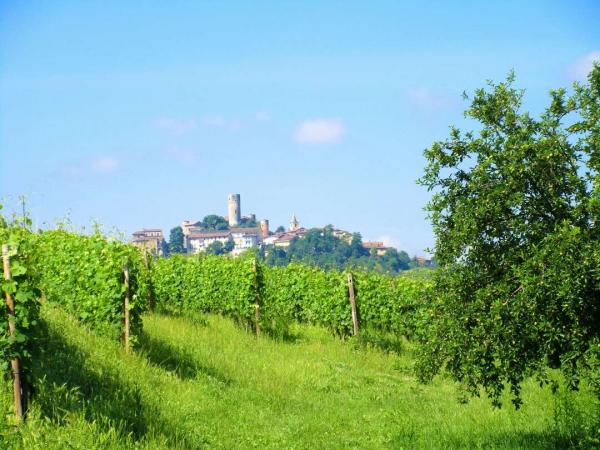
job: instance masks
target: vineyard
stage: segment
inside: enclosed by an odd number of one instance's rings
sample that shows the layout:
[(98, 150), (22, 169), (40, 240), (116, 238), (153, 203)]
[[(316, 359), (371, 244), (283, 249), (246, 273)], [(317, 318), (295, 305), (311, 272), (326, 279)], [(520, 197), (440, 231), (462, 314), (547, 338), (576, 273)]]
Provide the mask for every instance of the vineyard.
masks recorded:
[[(401, 277), (358, 271), (329, 271), (293, 263), (285, 267), (269, 267), (249, 253), (236, 258), (202, 255), (155, 258), (130, 245), (98, 234), (83, 235), (61, 229), (32, 233), (26, 220), (9, 223), (2, 219), (0, 239), (3, 244), (4, 278), (1, 286), (7, 301), (0, 311), (7, 320), (0, 321), (0, 353), (5, 380), (11, 380), (14, 401), (6, 424), (22, 425), (0, 432), (0, 446), (29, 448), (47, 441), (45, 433), (58, 436), (51, 446), (72, 446), (72, 439), (79, 439), (78, 448), (101, 447), (195, 448), (205, 446), (281, 446), (286, 440), (268, 433), (269, 423), (257, 422), (263, 431), (255, 430), (240, 415), (255, 402), (257, 380), (266, 377), (292, 393), (318, 405), (329, 395), (328, 413), (332, 428), (339, 427), (334, 441), (343, 446), (365, 446), (361, 432), (344, 435), (345, 420), (336, 416), (341, 401), (368, 412), (382, 392), (406, 397), (408, 402), (420, 401), (409, 396), (422, 391), (412, 374), (412, 354), (418, 350), (430, 314), (431, 280), (421, 277)], [(222, 429), (216, 423), (200, 438), (193, 436), (199, 422), (187, 425), (185, 433), (171, 422), (166, 426), (160, 404), (153, 400), (156, 385), (179, 408), (195, 408), (171, 391), (173, 373), (183, 383), (195, 382), (215, 392), (214, 411), (234, 410), (239, 417), (229, 426), (248, 426), (239, 443), (224, 434), (210, 438), (213, 429)], [(562, 421), (557, 432), (514, 441), (487, 441), (477, 434), (470, 437), (480, 445), (493, 444), (508, 448), (515, 444), (542, 448), (573, 433)], [(402, 423), (393, 422), (399, 434), (393, 439), (377, 428), (377, 448), (397, 443), (434, 442), (427, 434), (403, 436)], [(551, 417), (533, 420), (532, 415), (549, 401), (543, 390), (532, 406), (517, 422), (518, 427), (545, 429)], [(455, 386), (437, 382), (425, 392), (434, 397), (445, 391), (457, 391)], [(471, 405), (469, 414), (489, 419), (484, 399)], [(451, 427), (438, 443), (441, 448), (449, 441), (461, 442), (460, 432)], [(227, 345), (223, 338), (237, 341), (240, 348), (225, 350), (232, 360), (214, 358)], [(240, 385), (242, 401), (224, 394), (235, 378)], [(308, 440), (299, 435), (298, 447), (322, 446), (331, 441)], [(267, 414), (275, 393), (263, 393), (261, 415)], [(286, 365), (279, 367), (275, 362), (281, 353), (294, 362), (296, 374)], [(236, 370), (228, 364), (233, 360), (243, 361), (249, 352), (254, 360)], [(345, 363), (327, 363), (327, 370), (318, 368), (341, 352)], [(446, 414), (451, 418), (458, 403), (451, 395)], [(178, 421), (191, 414), (197, 420), (206, 420), (187, 411), (167, 420)], [(323, 373), (318, 377), (302, 368), (306, 364)], [(303, 414), (314, 415), (314, 406), (299, 407)], [(335, 399), (348, 388), (354, 393), (347, 399)], [(63, 427), (90, 430), (86, 437)], [(348, 380), (362, 373), (368, 384)], [(94, 356), (95, 348), (103, 348), (103, 361)], [(355, 395), (367, 395), (358, 405), (352, 402)], [(583, 424), (591, 423), (589, 416), (578, 416)], [(278, 367), (275, 372), (255, 372), (269, 367)], [(297, 386), (289, 386), (290, 378), (298, 377)], [(195, 349), (213, 345), (200, 355)], [(274, 387), (270, 383), (260, 388), (266, 392)], [(567, 402), (569, 414), (578, 408)], [(324, 357), (322, 345), (332, 349)], [(386, 370), (391, 378), (381, 378)], [(386, 338), (395, 338), (393, 346)]]
[[(135, 346), (142, 331), (142, 314), (151, 309), (166, 313), (213, 313), (232, 318), (235, 322), (259, 335), (261, 331), (272, 336), (287, 336), (292, 323), (304, 323), (323, 326), (338, 337), (345, 338), (358, 333), (358, 326), (370, 332), (411, 336), (418, 331), (418, 319), (428, 285), (427, 281), (361, 272), (350, 273), (325, 270), (294, 264), (284, 267), (267, 267), (250, 254), (237, 258), (213, 256), (175, 256), (155, 259), (135, 247), (99, 234), (83, 235), (59, 229), (36, 233), (29, 231), (25, 222), (9, 224), (5, 222), (0, 233), (6, 270), (2, 288), (9, 301), (3, 314), (9, 320), (2, 323), (2, 361), (20, 361), (21, 372), (26, 373), (33, 347), (41, 344), (36, 341), (40, 302), (45, 301), (59, 306), (92, 331), (121, 342), (128, 349)], [(356, 299), (353, 312), (351, 298)], [(13, 366), (13, 373), (20, 372)]]

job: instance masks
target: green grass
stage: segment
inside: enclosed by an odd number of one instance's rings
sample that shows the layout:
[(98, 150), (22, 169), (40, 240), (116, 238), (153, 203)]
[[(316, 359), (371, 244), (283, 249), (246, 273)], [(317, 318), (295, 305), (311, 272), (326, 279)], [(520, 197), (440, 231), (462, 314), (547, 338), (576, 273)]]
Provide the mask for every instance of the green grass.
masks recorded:
[(523, 389), (524, 407), (516, 412), (508, 400), (503, 408), (495, 411), (484, 398), (461, 403), (457, 386), (441, 378), (428, 385), (418, 384), (412, 374), (411, 346), (405, 342), (399, 354), (385, 352), (352, 342), (342, 342), (316, 327), (295, 326), (292, 340), (278, 341), (266, 337), (257, 339), (236, 327), (230, 320), (215, 316), (187, 318), (150, 314), (144, 318), (145, 332), (135, 353), (127, 356), (117, 344), (87, 331), (61, 311), (44, 305), (45, 351), (36, 357), (32, 372), (35, 388), (27, 421), (20, 428), (10, 425), (10, 393), (7, 379), (0, 402), (0, 447), (31, 449), (36, 448), (227, 448), (326, 449), (345, 448), (519, 448), (528, 449), (564, 447), (570, 444), (593, 405), (592, 397), (587, 393), (568, 394), (568, 416), (577, 420), (554, 421), (555, 397), (530, 381)]

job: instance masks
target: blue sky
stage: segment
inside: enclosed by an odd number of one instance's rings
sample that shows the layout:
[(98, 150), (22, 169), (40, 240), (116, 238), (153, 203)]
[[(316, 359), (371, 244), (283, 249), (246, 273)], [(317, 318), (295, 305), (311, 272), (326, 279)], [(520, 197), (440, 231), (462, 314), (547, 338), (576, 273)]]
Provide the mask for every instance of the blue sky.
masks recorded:
[(514, 68), (519, 86), (526, 88), (525, 109), (538, 113), (545, 105), (548, 90), (582, 78), (592, 59), (600, 59), (600, 1), (544, 2), (394, 2), (372, 1), (173, 2), (71, 1), (17, 2), (0, 0), (0, 196), (10, 211), (24, 193), (37, 226), (69, 215), (77, 226), (96, 220), (129, 233), (143, 227), (161, 227), (166, 231), (186, 219), (200, 219), (208, 213), (226, 214), (227, 193), (241, 193), (243, 212), (270, 219), (272, 227), (287, 225), (293, 211), (305, 227), (329, 224), (362, 233), (364, 239), (379, 239), (417, 255), (433, 243), (433, 234), (422, 209), (430, 195), (415, 183), (425, 163), (421, 152), (435, 140), (447, 137), (449, 124), (464, 126), (462, 93), (483, 86), (487, 79), (500, 80)]

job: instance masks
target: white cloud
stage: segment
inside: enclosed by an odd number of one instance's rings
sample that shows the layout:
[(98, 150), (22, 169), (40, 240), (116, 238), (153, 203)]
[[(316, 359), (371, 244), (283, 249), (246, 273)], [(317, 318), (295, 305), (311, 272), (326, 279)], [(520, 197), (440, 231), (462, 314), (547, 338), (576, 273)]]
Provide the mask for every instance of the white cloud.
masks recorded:
[(595, 50), (582, 57), (577, 60), (570, 66), (568, 71), (571, 78), (575, 80), (585, 80), (589, 72), (591, 71), (593, 62), (595, 61), (600, 64), (600, 50)]
[(198, 156), (196, 152), (187, 148), (173, 147), (169, 147), (164, 152), (167, 157), (174, 160), (187, 163), (192, 162), (196, 160)]
[(343, 123), (340, 119), (330, 118), (317, 118), (319, 119), (308, 120), (303, 122), (298, 125), (294, 134), (294, 137), (297, 142), (309, 144), (335, 143), (341, 140), (345, 132), (345, 128)]
[(227, 131), (238, 131), (242, 126), (241, 122), (237, 120), (231, 120), (227, 119), (219, 115), (214, 116), (210, 116), (203, 119), (203, 124), (209, 127), (223, 129)]
[(407, 91), (407, 96), (410, 103), (414, 106), (420, 109), (431, 110), (437, 110), (449, 106), (450, 102), (446, 96), (436, 93), (427, 88), (421, 87), (412, 88)]
[(270, 120), (270, 114), (266, 111), (260, 110), (255, 113), (255, 119), (260, 122), (264, 122)]
[(109, 156), (98, 156), (93, 159), (91, 165), (92, 169), (97, 172), (102, 173), (111, 173), (115, 171), (119, 168), (120, 164), (119, 160), (113, 157)]
[(197, 129), (197, 121), (194, 119), (182, 119), (167, 117), (160, 117), (155, 122), (155, 127), (160, 130), (176, 135), (181, 135), (193, 131)]

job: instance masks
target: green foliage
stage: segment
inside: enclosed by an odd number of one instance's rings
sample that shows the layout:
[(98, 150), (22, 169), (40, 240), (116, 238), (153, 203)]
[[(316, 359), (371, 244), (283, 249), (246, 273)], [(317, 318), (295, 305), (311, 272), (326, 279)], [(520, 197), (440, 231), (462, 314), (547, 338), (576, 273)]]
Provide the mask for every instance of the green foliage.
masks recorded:
[(479, 132), (462, 133), (454, 127), (448, 140), (434, 143), (425, 153), (429, 163), (420, 182), (435, 192), (428, 208), (436, 236), (435, 259), (442, 266), (434, 276), (435, 289), (428, 315), (429, 333), (424, 342), (418, 367), (422, 379), (429, 379), (444, 367), (474, 395), (482, 385), (497, 406), (505, 385), (510, 387), (515, 405), (520, 405), (520, 386), (525, 377), (535, 372), (542, 382), (547, 381), (546, 367), (560, 367), (568, 386), (576, 389), (582, 376), (593, 379), (595, 354), (600, 343), (600, 287), (598, 275), (600, 267), (599, 195), (600, 191), (600, 66), (595, 66), (586, 85), (576, 85), (573, 96), (567, 96), (564, 90), (551, 91), (551, 103), (538, 120), (520, 111), (523, 92), (514, 89), (512, 74), (505, 82), (477, 90), (466, 116), (479, 121)]
[(205, 252), (211, 255), (221, 255), (226, 253), (230, 253), (234, 248), (235, 244), (232, 238), (229, 238), (225, 243), (221, 242), (222, 241), (217, 240), (208, 245)]
[(167, 258), (156, 258), (151, 260), (150, 267), (150, 277), (152, 288), (153, 298), (158, 299), (157, 306), (161, 311), (174, 313), (179, 312), (183, 309), (183, 303), (182, 299), (184, 282), (183, 278), (187, 260), (187, 256), (175, 254)]
[(390, 268), (392, 272), (398, 272), (410, 269), (409, 268), (410, 259), (407, 253), (403, 251), (398, 252), (395, 248), (389, 248), (385, 253), (382, 258), (384, 266), (386, 266)]
[(212, 214), (214, 215), (207, 215), (202, 221), (200, 225), (203, 228), (209, 230), (228, 230), (229, 226), (228, 222), (221, 216)]
[(158, 308), (165, 311), (178, 312), (185, 310), (193, 310), (219, 313), (233, 318), (244, 324), (249, 324), (254, 316), (254, 305), (257, 293), (256, 280), (253, 257), (230, 258), (225, 256), (205, 255), (184, 256), (157, 259), (152, 265), (152, 282)]
[(427, 303), (428, 291), (432, 284), (423, 280), (405, 277), (392, 277), (370, 272), (353, 273), (354, 284), (362, 327), (368, 330), (374, 330), (378, 333), (389, 333), (410, 337), (422, 331), (423, 321), (423, 312)]
[(217, 240), (213, 242), (207, 246), (205, 252), (210, 255), (220, 255), (224, 253), (223, 244), (222, 242)]
[(593, 429), (594, 399), (585, 386), (560, 404), (553, 424), (554, 401), (548, 389), (539, 389), (532, 379), (525, 382), (523, 395), (529, 400), (519, 412), (510, 408), (491, 410), (486, 399), (476, 399), (466, 404), (457, 404), (454, 383), (442, 376), (430, 385), (420, 385), (412, 374), (414, 344), (403, 341), (400, 354), (390, 354), (369, 347), (360, 349), (327, 335), (323, 328), (306, 325), (292, 325), (292, 339), (256, 339), (217, 315), (189, 314), (184, 317), (151, 313), (144, 316), (144, 329), (137, 352), (126, 355), (113, 340), (86, 331), (64, 311), (45, 303), (41, 309), (44, 347), (33, 360), (30, 379), (36, 387), (25, 423), (13, 427), (7, 414), (12, 408), (11, 382), (0, 383), (0, 449), (191, 449), (204, 448), (319, 449), (323, 448), (410, 449), (564, 449), (581, 443), (580, 449), (590, 449), (599, 446), (585, 434)]
[[(42, 295), (50, 302), (59, 304), (83, 323), (115, 339), (121, 335), (123, 328), (125, 287), (123, 269), (126, 264), (129, 268), (130, 282), (129, 294), (130, 324), (130, 335), (133, 343), (141, 330), (141, 313), (145, 310), (149, 291), (149, 274), (143, 263), (142, 257), (138, 249), (115, 240), (108, 240), (98, 233), (90, 236), (79, 235), (62, 230), (47, 231), (36, 234), (29, 230), (30, 223), (26, 217), (10, 223), (1, 217), (0, 222), (0, 243), (9, 245), (11, 281), (2, 280), (2, 294), (12, 294), (15, 306), (15, 336), (9, 337), (7, 320), (0, 320), (0, 358), (2, 369), (6, 369), (8, 359), (20, 357), (26, 370), (38, 331), (39, 300)], [(0, 305), (0, 316), (6, 319), (8, 312), (4, 298)]]
[(116, 339), (120, 336), (123, 330), (124, 312), (124, 300), (126, 293), (123, 268), (128, 265), (130, 279), (129, 298), (130, 320), (131, 330), (130, 335), (134, 340), (142, 328), (141, 314), (147, 307), (147, 301), (149, 293), (149, 279), (139, 249), (115, 240), (108, 240), (98, 232), (89, 236), (81, 235), (61, 230), (53, 230), (40, 233), (36, 240), (36, 271), (38, 275), (38, 286), (48, 301), (58, 304), (85, 324)]
[(244, 218), (245, 217), (241, 218), (239, 225), (236, 227), (246, 227), (251, 228), (259, 226), (255, 219), (247, 218), (248, 217)]
[(409, 269), (409, 258), (405, 251), (399, 252), (391, 247), (384, 255), (371, 254), (362, 244), (362, 239), (359, 233), (353, 234), (349, 242), (345, 239), (339, 238), (334, 235), (333, 227), (329, 225), (323, 228), (310, 229), (302, 238), (296, 238), (292, 240), (287, 250), (274, 246), (270, 246), (262, 251), (262, 257), (269, 266), (283, 266), (293, 262), (306, 264), (327, 269), (343, 270), (347, 268), (355, 268), (376, 271), (382, 273), (397, 273)]
[(183, 231), (181, 226), (177, 226), (170, 230), (169, 247), (169, 253), (185, 253), (184, 242), (184, 236)]
[(352, 328), (351, 315), (347, 287), (342, 273), (292, 263), (285, 267), (263, 267), (263, 288), (261, 294), (262, 301), (261, 312), (265, 319), (265, 325), (273, 327), (273, 324), (286, 328), (292, 320), (322, 325), (340, 336), (348, 336)]
[(163, 256), (167, 256), (171, 253), (170, 252), (169, 244), (163, 239), (160, 244), (160, 251)]
[[(37, 337), (36, 329), (39, 321), (39, 303), (40, 293), (36, 283), (38, 276), (35, 267), (35, 260), (38, 256), (35, 249), (36, 237), (26, 227), (29, 221), (8, 222), (0, 214), (0, 244), (9, 244), (9, 251), (11, 280), (0, 279), (2, 298), (0, 302), (0, 373), (9, 369), (9, 361), (14, 358), (20, 358), (25, 369), (29, 366), (31, 353)], [(16, 333), (10, 337), (8, 319), (8, 308), (4, 297), (7, 293), (12, 295), (15, 308), (14, 324)]]
[(261, 250), (261, 254), (264, 261), (267, 265), (273, 267), (284, 266), (288, 265), (290, 261), (286, 252), (283, 248), (279, 247), (273, 245)]
[(230, 252), (234, 249), (235, 245), (234, 240), (230, 237), (225, 243), (223, 246), (223, 250), (225, 253), (229, 253)]
[[(195, 311), (214, 312), (235, 318), (239, 322), (250, 326), (254, 320), (254, 307), (257, 297), (260, 304), (260, 327), (271, 334), (285, 335), (293, 321), (322, 325), (338, 336), (350, 336), (352, 329), (351, 311), (348, 294), (347, 273), (322, 269), (294, 263), (281, 267), (269, 267), (255, 260), (255, 255), (249, 254), (238, 258), (220, 257), (208, 255), (161, 259), (152, 264), (152, 277), (154, 289), (159, 307), (166, 311)], [(378, 332), (412, 336), (420, 324), (424, 297), (429, 285), (427, 281), (358, 271), (354, 275), (357, 301), (362, 326)]]
[(255, 278), (255, 273), (253, 269), (255, 262), (252, 258), (232, 258), (209, 255), (196, 261), (201, 263), (201, 287), (199, 299), (201, 310), (213, 312), (234, 318), (240, 322), (250, 324), (254, 316), (254, 306), (257, 293)]

